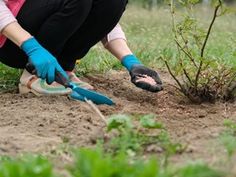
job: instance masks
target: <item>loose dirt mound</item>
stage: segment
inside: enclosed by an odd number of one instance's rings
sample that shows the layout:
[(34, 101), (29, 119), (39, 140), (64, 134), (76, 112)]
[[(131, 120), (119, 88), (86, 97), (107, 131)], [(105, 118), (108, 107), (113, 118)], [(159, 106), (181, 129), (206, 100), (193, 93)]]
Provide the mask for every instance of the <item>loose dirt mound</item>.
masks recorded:
[[(169, 131), (172, 137), (184, 143), (189, 145), (189, 152), (191, 152), (191, 158), (196, 158), (200, 157), (210, 161), (214, 161), (213, 150), (216, 147), (211, 142), (219, 133), (222, 130), (223, 120), (227, 118), (235, 118), (236, 113), (235, 104), (223, 104), (225, 103), (195, 105), (190, 103), (176, 91), (174, 87), (169, 85), (173, 82), (167, 73), (161, 73), (163, 79), (165, 84), (165, 90), (160, 93), (155, 94), (146, 92), (134, 87), (129, 81), (129, 75), (125, 72), (111, 71), (104, 75), (88, 76), (86, 79), (99, 91), (113, 98), (116, 103), (115, 107), (103, 106), (98, 106), (104, 115), (123, 113), (127, 114), (132, 113), (145, 114), (154, 113), (158, 115), (158, 121), (163, 122)], [(86, 103), (69, 100), (66, 96), (54, 97), (37, 97), (31, 94), (23, 95), (15, 93), (5, 93), (0, 95), (0, 154), (7, 154), (13, 155), (17, 153), (28, 152), (49, 152), (64, 141), (68, 141), (72, 144), (80, 146), (88, 146), (92, 145), (97, 137), (102, 136), (102, 132), (103, 122), (91, 109)]]

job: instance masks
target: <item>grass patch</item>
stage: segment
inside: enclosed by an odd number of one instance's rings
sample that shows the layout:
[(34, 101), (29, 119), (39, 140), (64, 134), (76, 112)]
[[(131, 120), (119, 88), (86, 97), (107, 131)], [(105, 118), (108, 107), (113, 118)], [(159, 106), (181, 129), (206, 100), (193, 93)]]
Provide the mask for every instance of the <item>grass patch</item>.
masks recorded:
[(20, 75), (22, 71), (18, 69), (14, 69), (6, 66), (7, 65), (0, 64), (0, 92), (2, 91), (9, 90), (13, 90), (17, 88), (19, 81)]

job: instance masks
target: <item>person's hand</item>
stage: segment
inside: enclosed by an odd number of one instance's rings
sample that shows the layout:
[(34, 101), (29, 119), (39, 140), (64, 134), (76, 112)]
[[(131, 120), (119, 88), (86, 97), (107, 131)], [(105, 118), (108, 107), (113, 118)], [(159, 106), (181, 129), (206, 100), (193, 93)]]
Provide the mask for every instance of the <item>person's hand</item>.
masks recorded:
[(51, 84), (54, 80), (55, 82), (55, 75), (56, 71), (60, 73), (62, 75), (67, 78), (68, 77), (66, 73), (59, 64), (54, 56), (39, 44), (35, 38), (31, 38), (27, 40), (21, 45), (21, 49), (26, 53), (29, 58), (29, 62), (33, 64), (36, 70), (37, 74), (37, 76), (43, 79), (46, 79), (47, 83)]
[(138, 87), (151, 92), (158, 92), (162, 90), (163, 90), (162, 82), (157, 72), (146, 67), (142, 65), (134, 65), (130, 71), (131, 81), (134, 84)]
[(131, 77), (131, 82), (136, 85), (136, 86), (145, 90), (153, 92), (157, 92), (163, 90), (162, 82), (157, 72), (146, 67), (145, 67), (137, 57), (131, 54), (124, 57), (123, 56), (122, 62), (121, 60), (123, 67), (124, 65), (129, 72)]

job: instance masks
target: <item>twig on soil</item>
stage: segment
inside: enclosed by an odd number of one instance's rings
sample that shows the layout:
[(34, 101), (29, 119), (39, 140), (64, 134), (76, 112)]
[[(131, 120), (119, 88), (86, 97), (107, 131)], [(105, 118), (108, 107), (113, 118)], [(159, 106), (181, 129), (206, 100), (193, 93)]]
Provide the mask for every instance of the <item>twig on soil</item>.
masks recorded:
[(107, 126), (107, 121), (105, 117), (98, 108), (92, 101), (85, 98), (86, 103), (92, 108), (94, 112), (98, 114), (98, 115), (103, 121)]

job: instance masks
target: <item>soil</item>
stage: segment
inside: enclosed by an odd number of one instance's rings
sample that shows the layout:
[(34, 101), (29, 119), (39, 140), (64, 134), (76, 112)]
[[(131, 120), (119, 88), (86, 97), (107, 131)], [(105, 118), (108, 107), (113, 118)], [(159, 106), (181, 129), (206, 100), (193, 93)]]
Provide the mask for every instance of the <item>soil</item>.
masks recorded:
[[(116, 106), (111, 107), (103, 105), (98, 107), (105, 116), (122, 113), (129, 114), (143, 114), (156, 113), (158, 121), (164, 123), (173, 139), (189, 146), (185, 154), (173, 160), (177, 161), (181, 158), (187, 159), (202, 159), (207, 162), (214, 163), (219, 155), (217, 138), (219, 134), (223, 129), (223, 121), (228, 118), (236, 120), (236, 105), (232, 103), (220, 103), (211, 104), (207, 103), (201, 104), (192, 104), (175, 89), (171, 84), (175, 83), (166, 72), (161, 72), (165, 87), (164, 91), (157, 93), (150, 93), (137, 88), (130, 82), (128, 73), (123, 71), (111, 71), (103, 75), (98, 75), (88, 76), (84, 79), (93, 85), (97, 91), (105, 94), (110, 97), (116, 102)], [(67, 141), (71, 144), (79, 146), (89, 146), (94, 144), (94, 140), (103, 135), (104, 122), (91, 108), (88, 104), (82, 102), (70, 100), (65, 96), (50, 96), (38, 97), (31, 94), (20, 95), (16, 92), (0, 93), (0, 155), (14, 155), (27, 152), (34, 152), (47, 153), (60, 146), (63, 142)]]

